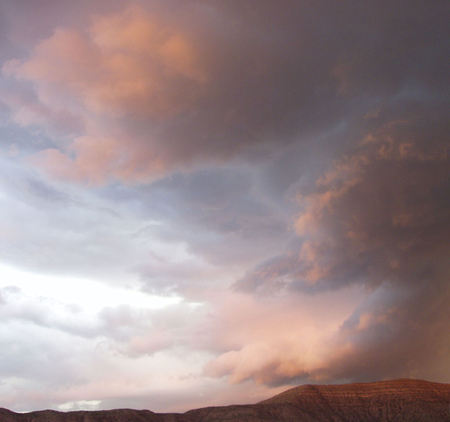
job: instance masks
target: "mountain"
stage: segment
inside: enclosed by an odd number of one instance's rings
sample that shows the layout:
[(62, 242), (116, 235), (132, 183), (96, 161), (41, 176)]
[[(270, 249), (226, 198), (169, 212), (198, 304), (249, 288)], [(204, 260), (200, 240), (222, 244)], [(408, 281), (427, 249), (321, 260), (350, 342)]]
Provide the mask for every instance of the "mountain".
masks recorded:
[(398, 380), (338, 385), (305, 385), (290, 389), (267, 400), (251, 405), (236, 405), (195, 409), (182, 414), (159, 414), (146, 410), (133, 410), (125, 409), (93, 412), (81, 411), (63, 413), (49, 410), (21, 414), (12, 412), (6, 409), (0, 409), (0, 422), (7, 422), (261, 422), (304, 422), (373, 422), (377, 421), (396, 422), (450, 422), (450, 384), (436, 383), (418, 380), (402, 379)]

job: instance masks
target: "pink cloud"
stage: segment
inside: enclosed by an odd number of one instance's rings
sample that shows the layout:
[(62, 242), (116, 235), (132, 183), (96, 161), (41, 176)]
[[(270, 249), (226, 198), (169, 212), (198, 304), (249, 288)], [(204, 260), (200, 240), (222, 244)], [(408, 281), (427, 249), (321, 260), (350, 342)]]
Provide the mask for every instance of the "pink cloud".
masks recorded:
[(173, 89), (179, 80), (184, 84), (201, 83), (205, 81), (206, 77), (196, 56), (196, 52), (189, 39), (175, 28), (169, 27), (167, 22), (160, 22), (139, 7), (131, 7), (118, 14), (94, 17), (88, 31), (83, 32), (77, 29), (57, 28), (51, 37), (40, 42), (34, 49), (29, 58), (23, 61), (11, 60), (4, 65), (4, 74), (34, 83), (40, 100), (50, 105), (68, 100), (73, 101), (84, 106), (86, 113), (125, 114), (140, 114), (148, 116), (158, 116), (175, 112), (185, 107), (190, 99), (184, 96), (183, 90)]
[(165, 146), (165, 139), (157, 136), (153, 137), (149, 134), (129, 134), (127, 119), (148, 119), (155, 122), (155, 127), (179, 114), (196, 100), (207, 80), (207, 75), (192, 41), (187, 35), (160, 17), (152, 15), (136, 5), (117, 13), (103, 16), (93, 16), (91, 26), (86, 31), (70, 28), (57, 28), (52, 36), (38, 43), (28, 58), (23, 60), (11, 60), (3, 65), (3, 74), (20, 82), (31, 83), (34, 90), (27, 98), (13, 93), (7, 102), (13, 111), (14, 120), (21, 125), (39, 124), (43, 126), (68, 128), (72, 120), (83, 122), (77, 126), (77, 135), (69, 146), (63, 144), (59, 150), (42, 151), (32, 160), (50, 173), (62, 177), (93, 183), (103, 183), (107, 178), (131, 180), (148, 179), (159, 175), (168, 168), (173, 167), (181, 158), (172, 157)]
[(286, 385), (296, 379), (315, 379), (318, 369), (322, 367), (334, 353), (332, 346), (335, 335), (360, 298), (360, 293), (356, 290), (348, 290), (331, 295), (325, 294), (321, 296), (312, 297), (305, 295), (297, 295), (290, 298), (285, 296), (276, 298), (256, 297), (244, 294), (228, 294), (216, 307), (212, 316), (213, 332), (217, 333), (212, 340), (215, 348), (222, 351), (219, 355), (208, 363), (205, 368), (205, 374), (214, 377), (227, 377), (231, 383), (239, 383), (249, 380), (268, 385)]

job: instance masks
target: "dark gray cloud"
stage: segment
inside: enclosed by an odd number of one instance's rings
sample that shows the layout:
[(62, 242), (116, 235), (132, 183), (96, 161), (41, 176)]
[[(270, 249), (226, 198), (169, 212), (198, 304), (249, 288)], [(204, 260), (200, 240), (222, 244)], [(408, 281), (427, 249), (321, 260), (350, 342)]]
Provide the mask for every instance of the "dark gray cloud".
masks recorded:
[[(387, 283), (375, 291), (355, 312), (343, 325), (339, 333), (337, 350), (341, 344), (341, 351), (316, 373), (328, 380), (356, 380), (367, 381), (371, 380), (406, 377), (431, 379), (447, 383), (449, 375), (447, 370), (449, 363), (448, 351), (450, 346), (447, 323), (450, 316), (448, 305), (450, 294), (447, 281), (448, 267), (443, 274), (432, 277), (425, 275), (421, 278), (421, 284), (412, 282), (406, 289)], [(347, 348), (342, 347), (345, 343)]]
[[(215, 162), (235, 158), (252, 160), (263, 157), (286, 143), (311, 141), (345, 121), (353, 121), (384, 99), (410, 91), (423, 95), (440, 94), (445, 81), (446, 67), (442, 58), (445, 47), (445, 2), (435, 2), (432, 7), (423, 1), (370, 2), (363, 5), (353, 2), (299, 2), (285, 1), (283, 8), (270, 2), (228, 4), (196, 2), (182, 5), (174, 15), (157, 2), (145, 12), (143, 8), (110, 16), (107, 21), (98, 20), (89, 38), (59, 31), (43, 43), (28, 60), (5, 64), (6, 75), (30, 81), (38, 95), (41, 106), (48, 108), (43, 124), (64, 126), (63, 113), (76, 113), (88, 129), (79, 131), (80, 138), (71, 145), (75, 166), (70, 177), (86, 178), (96, 181), (112, 178), (141, 180), (206, 161)], [(179, 44), (167, 52), (170, 66), (176, 66), (172, 76), (162, 75), (154, 58), (150, 60), (141, 44), (145, 39), (145, 31), (134, 48), (124, 44), (125, 57), (131, 61), (126, 75), (115, 68), (111, 69), (112, 98), (103, 96), (102, 80), (83, 67), (71, 76), (59, 75), (57, 67), (45, 74), (39, 73), (44, 61), (58, 62), (60, 68), (76, 69), (77, 63), (63, 54), (59, 46), (68, 42), (83, 45), (77, 52), (80, 61), (89, 60), (94, 53), (93, 43), (109, 39), (98, 65), (100, 70), (108, 61), (109, 47), (118, 44), (103, 25), (135, 25), (146, 12), (149, 19), (156, 17)], [(148, 74), (159, 81), (160, 92), (150, 90), (122, 92), (130, 83), (127, 78), (139, 78), (144, 85), (149, 83), (135, 63), (148, 67)], [(52, 151), (42, 156), (41, 164), (63, 172), (60, 166), (71, 163), (57, 152)], [(94, 167), (91, 162), (101, 149), (109, 146), (117, 151)], [(80, 100), (95, 116), (80, 115), (76, 105)], [(28, 109), (28, 117), (23, 123), (31, 122)], [(98, 64), (92, 62), (92, 73)], [(67, 145), (62, 145), (63, 152), (67, 152)]]
[[(350, 380), (367, 380), (388, 377), (410, 376), (446, 380), (449, 374), (441, 369), (448, 366), (447, 355), (443, 351), (448, 349), (447, 329), (449, 288), (448, 279), (449, 267), (448, 263), (450, 227), (448, 219), (450, 181), (448, 173), (449, 163), (448, 126), (439, 101), (425, 105), (402, 101), (402, 110), (398, 111), (399, 103), (378, 111), (376, 117), (369, 117), (370, 130), (353, 152), (340, 159), (318, 179), (315, 188), (299, 196), (300, 210), (296, 225), (299, 241), (285, 253), (263, 262), (235, 285), (238, 290), (261, 293), (302, 291), (316, 294), (354, 284), (364, 285), (368, 292), (368, 298), (343, 325), (338, 334), (335, 356), (321, 368), (308, 373), (305, 379)], [(291, 377), (282, 379), (287, 382)]]
[[(433, 107), (424, 109), (422, 105), (412, 107), (408, 113), (389, 110), (385, 114), (394, 120), (385, 121), (385, 116), (377, 117), (379, 127), (371, 129), (352, 153), (337, 161), (331, 169), (318, 179), (315, 188), (304, 193), (300, 192), (300, 213), (296, 223), (301, 245), (288, 255), (275, 258), (258, 269), (266, 275), (250, 274), (241, 283), (242, 287), (255, 283), (264, 284), (289, 276), (288, 284), (293, 288), (316, 290), (324, 288), (333, 288), (352, 283), (381, 284), (384, 280), (401, 281), (414, 279), (440, 263), (447, 246), (446, 240), (450, 231), (447, 214), (450, 204), (446, 193), (449, 189), (448, 166), (448, 124), (439, 108)], [(406, 110), (410, 104), (402, 103)]]

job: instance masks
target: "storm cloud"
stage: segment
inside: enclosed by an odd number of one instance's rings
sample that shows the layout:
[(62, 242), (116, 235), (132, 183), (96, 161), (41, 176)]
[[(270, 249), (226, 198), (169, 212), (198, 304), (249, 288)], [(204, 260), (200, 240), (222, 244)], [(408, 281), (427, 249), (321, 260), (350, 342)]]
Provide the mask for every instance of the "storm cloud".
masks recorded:
[(368, 4), (320, 2), (316, 5), (288, 1), (281, 7), (270, 2), (260, 2), (257, 8), (249, 3), (234, 6), (193, 2), (188, 5), (167, 3), (180, 9), (175, 14), (159, 3), (148, 8), (135, 4), (109, 14), (93, 15), (87, 27), (57, 27), (51, 36), (38, 41), (27, 58), (8, 60), (3, 66), (4, 76), (31, 84), (27, 97), (12, 93), (5, 97), (17, 122), (26, 125), (44, 124), (52, 128), (63, 125), (72, 137), (63, 143), (40, 152), (35, 159), (39, 165), (60, 176), (100, 183), (110, 178), (125, 180), (148, 180), (178, 168), (186, 168), (205, 161), (219, 162), (238, 157), (249, 159), (267, 154), (268, 149), (305, 138), (359, 115), (358, 111), (383, 99), (410, 90), (439, 93), (439, 83), (445, 82), (445, 68), (439, 65), (440, 43), (445, 42), (442, 30), (445, 2), (439, 2), (432, 9), (422, 2), (404, 2)]
[(374, 1), (158, 1), (39, 1), (40, 13), (36, 15), (25, 1), (1, 1), (0, 156), (0, 388), (5, 406), (19, 411), (47, 407), (63, 409), (145, 406), (154, 410), (180, 410), (203, 405), (256, 401), (297, 383), (359, 381), (404, 377), (449, 381), (448, 335), (450, 204), (448, 98), (448, 1)]
[(289, 295), (301, 290), (313, 295), (355, 284), (365, 286), (369, 296), (341, 326), (337, 348), (343, 347), (342, 356), (317, 370), (317, 376), (341, 379), (373, 380), (382, 373), (386, 376), (403, 376), (409, 374), (446, 380), (448, 376), (441, 368), (447, 366), (448, 337), (445, 321), (448, 317), (448, 263), (450, 226), (448, 220), (450, 180), (449, 176), (448, 123), (437, 111), (414, 106), (410, 112), (385, 123), (381, 109), (374, 118), (383, 122), (379, 127), (368, 132), (353, 152), (340, 159), (317, 180), (315, 188), (298, 198), (300, 211), (295, 223), (300, 244), (284, 255), (279, 255), (262, 263), (235, 284), (235, 289), (262, 294), (280, 291)]

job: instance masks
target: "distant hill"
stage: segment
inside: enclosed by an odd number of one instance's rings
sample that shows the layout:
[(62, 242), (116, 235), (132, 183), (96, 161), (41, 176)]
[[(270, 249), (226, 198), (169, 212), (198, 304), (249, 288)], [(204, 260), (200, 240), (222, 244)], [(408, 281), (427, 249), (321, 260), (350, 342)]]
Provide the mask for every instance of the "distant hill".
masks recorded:
[(257, 422), (261, 421), (280, 422), (323, 422), (385, 422), (450, 422), (450, 384), (436, 383), (418, 380), (401, 379), (398, 380), (338, 385), (305, 385), (290, 389), (267, 400), (252, 405), (236, 405), (195, 409), (182, 414), (159, 414), (146, 410), (132, 410), (126, 409), (103, 411), (80, 411), (63, 413), (49, 410), (21, 414), (12, 412), (6, 409), (0, 409), (0, 422), (223, 422)]

